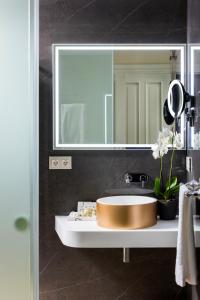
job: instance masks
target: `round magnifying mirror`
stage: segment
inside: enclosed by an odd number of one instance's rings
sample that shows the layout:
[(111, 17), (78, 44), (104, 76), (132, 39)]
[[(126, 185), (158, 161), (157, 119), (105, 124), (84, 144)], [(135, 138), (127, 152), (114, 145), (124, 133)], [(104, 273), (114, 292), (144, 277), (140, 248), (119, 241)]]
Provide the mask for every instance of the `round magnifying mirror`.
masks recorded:
[(176, 79), (171, 82), (168, 91), (168, 96), (167, 100), (168, 108), (170, 113), (173, 118), (179, 118), (183, 111), (184, 110), (185, 102), (184, 95), (185, 97), (185, 92), (184, 88), (182, 84), (179, 80)]

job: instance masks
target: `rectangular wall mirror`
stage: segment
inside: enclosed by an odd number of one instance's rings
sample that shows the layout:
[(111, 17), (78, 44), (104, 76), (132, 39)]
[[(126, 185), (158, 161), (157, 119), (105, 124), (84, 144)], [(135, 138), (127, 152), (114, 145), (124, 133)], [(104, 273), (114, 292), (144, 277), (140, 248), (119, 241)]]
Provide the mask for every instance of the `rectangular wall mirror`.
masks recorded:
[[(156, 141), (158, 133), (165, 124), (163, 117), (163, 105), (167, 97), (167, 93), (170, 82), (174, 79), (180, 79), (184, 84), (184, 55), (185, 45), (63, 45), (53, 44), (53, 53), (54, 117), (54, 149), (115, 149), (138, 148), (148, 148)], [(184, 135), (184, 115), (176, 130)]]

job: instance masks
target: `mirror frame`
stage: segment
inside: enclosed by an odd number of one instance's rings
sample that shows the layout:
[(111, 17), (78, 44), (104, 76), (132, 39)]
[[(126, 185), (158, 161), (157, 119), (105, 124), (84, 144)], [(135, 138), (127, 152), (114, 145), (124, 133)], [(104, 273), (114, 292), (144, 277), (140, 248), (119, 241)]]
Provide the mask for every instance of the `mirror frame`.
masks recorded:
[[(153, 144), (59, 144), (59, 108), (58, 83), (59, 69), (58, 65), (59, 51), (62, 50), (102, 50), (121, 50), (125, 51), (136, 50), (158, 50), (162, 51), (167, 50), (180, 50), (180, 60), (181, 64), (180, 69), (181, 77), (180, 75), (180, 80), (184, 85), (185, 73), (185, 62), (186, 44), (52, 44), (52, 60), (53, 82), (53, 150), (120, 150), (143, 149), (151, 149)], [(183, 150), (185, 147), (184, 124), (184, 114), (182, 114), (181, 119), (181, 137), (183, 145)]]

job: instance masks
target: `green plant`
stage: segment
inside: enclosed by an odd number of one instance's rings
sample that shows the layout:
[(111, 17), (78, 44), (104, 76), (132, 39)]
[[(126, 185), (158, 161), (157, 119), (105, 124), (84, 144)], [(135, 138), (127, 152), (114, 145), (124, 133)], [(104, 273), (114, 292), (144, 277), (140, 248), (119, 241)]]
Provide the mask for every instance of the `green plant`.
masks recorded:
[[(160, 173), (159, 177), (156, 177), (154, 181), (154, 192), (158, 198), (163, 200), (166, 201), (170, 201), (179, 190), (179, 185), (178, 180), (176, 176), (172, 176), (173, 165), (173, 161), (175, 152), (175, 149), (180, 149), (182, 148), (181, 139), (181, 135), (168, 128), (163, 128), (162, 132), (159, 132), (159, 137), (158, 135), (157, 143), (152, 146), (153, 156), (156, 159), (160, 159)], [(165, 182), (163, 175), (163, 156), (168, 153), (169, 147), (171, 144), (172, 151), (170, 161), (169, 174), (167, 179)]]

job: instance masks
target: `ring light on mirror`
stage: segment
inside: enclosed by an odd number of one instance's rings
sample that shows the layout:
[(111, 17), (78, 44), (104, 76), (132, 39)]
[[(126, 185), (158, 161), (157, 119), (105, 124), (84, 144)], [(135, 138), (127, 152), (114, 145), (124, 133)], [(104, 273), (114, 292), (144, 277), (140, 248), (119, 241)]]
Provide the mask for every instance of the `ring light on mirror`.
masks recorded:
[[(168, 91), (168, 95), (167, 100), (168, 108), (170, 113), (173, 118), (179, 118), (181, 115), (184, 109), (185, 102), (184, 98), (185, 92), (184, 88), (182, 84), (179, 80), (175, 79), (170, 84)], [(177, 88), (179, 89), (175, 91), (178, 91), (179, 96), (180, 96), (178, 100), (180, 103), (178, 108), (178, 112), (174, 111), (174, 107), (173, 107), (175, 104), (174, 100), (175, 96), (177, 101), (177, 95), (174, 95), (175, 93), (174, 89), (178, 89)]]

